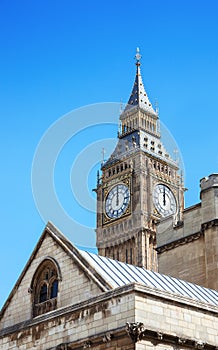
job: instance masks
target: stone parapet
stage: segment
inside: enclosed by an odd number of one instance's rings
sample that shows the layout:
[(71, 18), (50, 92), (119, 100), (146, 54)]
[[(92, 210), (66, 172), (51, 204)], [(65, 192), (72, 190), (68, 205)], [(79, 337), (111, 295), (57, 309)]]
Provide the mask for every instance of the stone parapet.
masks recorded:
[(200, 184), (201, 192), (209, 189), (213, 187), (217, 187), (218, 189), (218, 174), (212, 174), (207, 177), (205, 177), (200, 180)]

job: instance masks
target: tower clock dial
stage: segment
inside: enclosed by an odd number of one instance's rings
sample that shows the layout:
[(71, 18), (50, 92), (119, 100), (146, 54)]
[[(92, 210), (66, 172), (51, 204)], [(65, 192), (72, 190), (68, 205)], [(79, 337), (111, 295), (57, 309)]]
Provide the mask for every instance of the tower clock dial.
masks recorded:
[(110, 190), (106, 198), (105, 203), (105, 210), (106, 214), (109, 218), (114, 219), (121, 217), (126, 211), (128, 207), (130, 200), (130, 193), (129, 189), (126, 185), (122, 184), (117, 184)]
[(153, 198), (154, 204), (159, 213), (164, 217), (175, 214), (177, 210), (177, 206), (175, 197), (172, 191), (168, 187), (163, 184), (157, 184), (154, 188), (153, 194)]

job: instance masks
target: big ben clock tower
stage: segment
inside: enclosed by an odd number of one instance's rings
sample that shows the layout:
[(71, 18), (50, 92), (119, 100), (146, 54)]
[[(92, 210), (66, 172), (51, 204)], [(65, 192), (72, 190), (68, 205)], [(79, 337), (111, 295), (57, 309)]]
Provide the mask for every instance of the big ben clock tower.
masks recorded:
[(157, 271), (156, 236), (156, 226), (159, 220), (172, 215), (175, 226), (180, 220), (184, 205), (183, 200), (183, 186), (178, 173), (179, 169), (177, 164), (167, 152), (161, 139), (158, 114), (153, 108), (149, 100), (142, 81), (140, 69), (140, 62), (141, 56), (137, 48), (136, 59), (136, 75), (132, 91), (127, 106), (120, 115), (121, 129), (118, 135), (118, 143), (110, 158), (101, 166), (102, 175), (97, 184), (97, 227), (96, 231), (97, 239), (97, 246), (99, 254), (105, 256), (152, 270)]

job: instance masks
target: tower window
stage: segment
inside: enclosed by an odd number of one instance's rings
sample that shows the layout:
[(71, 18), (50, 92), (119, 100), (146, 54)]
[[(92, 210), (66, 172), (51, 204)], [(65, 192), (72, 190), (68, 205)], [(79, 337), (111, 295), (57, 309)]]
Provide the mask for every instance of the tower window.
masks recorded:
[(132, 249), (131, 247), (130, 249), (130, 264), (134, 263), (133, 262)]
[(39, 266), (36, 271), (33, 277), (30, 290), (32, 290), (33, 314), (33, 316), (37, 316), (50, 311), (56, 309), (57, 305), (58, 288), (60, 277), (60, 271), (58, 266), (55, 260), (51, 258), (46, 258)]
[(119, 251), (117, 251), (117, 260), (119, 260)]

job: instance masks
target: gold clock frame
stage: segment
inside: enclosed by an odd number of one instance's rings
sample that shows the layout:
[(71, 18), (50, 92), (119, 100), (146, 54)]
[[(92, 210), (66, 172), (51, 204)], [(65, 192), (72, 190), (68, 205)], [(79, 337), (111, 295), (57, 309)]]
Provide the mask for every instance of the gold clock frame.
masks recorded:
[[(116, 221), (121, 220), (126, 217), (130, 215), (132, 212), (132, 173), (128, 174), (122, 175), (117, 178), (107, 182), (102, 186), (102, 201), (103, 205), (102, 218), (102, 226), (110, 224)], [(129, 188), (130, 196), (130, 200), (125, 212), (118, 218), (109, 218), (106, 213), (105, 210), (105, 204), (107, 196), (111, 189), (118, 184), (122, 184), (128, 187)]]

